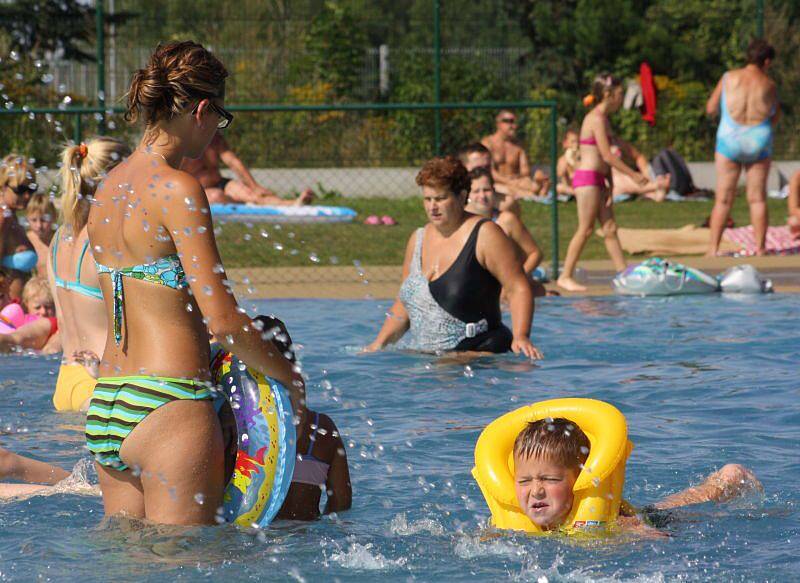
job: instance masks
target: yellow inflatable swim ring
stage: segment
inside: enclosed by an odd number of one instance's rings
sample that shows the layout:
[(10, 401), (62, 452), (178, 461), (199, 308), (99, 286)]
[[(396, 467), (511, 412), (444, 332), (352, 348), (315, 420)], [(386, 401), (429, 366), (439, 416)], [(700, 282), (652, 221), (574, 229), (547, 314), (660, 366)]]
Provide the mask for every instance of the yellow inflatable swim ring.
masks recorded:
[(563, 526), (567, 531), (582, 530), (605, 530), (617, 517), (622, 499), (626, 461), (634, 446), (627, 438), (627, 425), (624, 415), (613, 406), (602, 401), (582, 398), (566, 398), (539, 402), (508, 413), (490, 423), (480, 435), (475, 448), (475, 466), (472, 471), (492, 514), (491, 524), (497, 528), (538, 533), (544, 532), (530, 520), (520, 508), (515, 493), (513, 447), (516, 438), (529, 422), (550, 418), (565, 418), (579, 426), (589, 439), (591, 447), (588, 458), (573, 487), (574, 497), (573, 507)]

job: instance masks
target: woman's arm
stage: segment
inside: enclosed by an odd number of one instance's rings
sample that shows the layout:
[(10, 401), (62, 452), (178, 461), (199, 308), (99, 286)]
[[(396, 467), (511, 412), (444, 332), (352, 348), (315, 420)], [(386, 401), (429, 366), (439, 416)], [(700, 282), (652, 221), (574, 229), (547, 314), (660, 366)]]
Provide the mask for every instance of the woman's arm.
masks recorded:
[(523, 264), (523, 272), (528, 276), (541, 262), (542, 258), (542, 254), (541, 250), (530, 232), (521, 220), (515, 215), (509, 212), (505, 212), (498, 218), (498, 222), (508, 234), (508, 235), (524, 253), (525, 257)]
[(596, 143), (597, 149), (603, 160), (607, 165), (620, 171), (630, 176), (638, 182), (643, 184), (647, 182), (647, 178), (639, 172), (631, 168), (620, 158), (615, 155), (612, 151), (605, 120), (605, 116), (599, 115), (589, 121)]
[(541, 352), (529, 341), (534, 307), (534, 302), (530, 285), (522, 270), (511, 241), (495, 223), (487, 222), (480, 226), (477, 244), (477, 259), (500, 283), (507, 295), (511, 311), (513, 333), (512, 350), (516, 353), (522, 353), (533, 359), (542, 358)]
[[(397, 298), (387, 314), (382, 327), (374, 341), (364, 348), (364, 352), (372, 352), (380, 350), (388, 344), (396, 343), (405, 333), (409, 328), (410, 323), (408, 314), (400, 300)], [(408, 240), (404, 260), (402, 277), (403, 281), (408, 277), (416, 243), (417, 232), (415, 231)]]
[(336, 451), (330, 467), (326, 484), (327, 500), (324, 513), (339, 512), (350, 509), (352, 505), (352, 489), (348, 465), (344, 443), (341, 438), (337, 436), (336, 441)]
[(163, 217), (164, 226), (171, 234), (189, 283), (191, 293), (204, 317), (209, 330), (227, 350), (234, 353), (248, 365), (282, 383), (289, 392), (295, 411), (302, 417), (305, 411), (305, 387), (301, 376), (270, 340), (265, 340), (252, 321), (238, 305), (221, 263), (213, 229), (208, 200), (198, 181), (183, 171), (175, 178), (175, 190), (184, 194), (164, 200), (165, 210)]
[(719, 111), (723, 80), (724, 76), (718, 81), (707, 102), (705, 108), (706, 115), (710, 117), (714, 117), (718, 115)]

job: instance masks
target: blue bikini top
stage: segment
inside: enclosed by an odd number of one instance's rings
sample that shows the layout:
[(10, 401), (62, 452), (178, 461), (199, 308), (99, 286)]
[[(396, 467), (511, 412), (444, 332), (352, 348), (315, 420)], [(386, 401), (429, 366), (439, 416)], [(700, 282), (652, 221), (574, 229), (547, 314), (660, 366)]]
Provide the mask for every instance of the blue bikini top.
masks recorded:
[(72, 291), (85, 296), (97, 299), (102, 299), (102, 293), (99, 287), (95, 287), (84, 284), (80, 280), (83, 262), (89, 246), (88, 238), (85, 240), (75, 268), (76, 281), (70, 281), (60, 277), (59, 278), (57, 266), (57, 255), (60, 227), (54, 235), (54, 241), (52, 251), (52, 266), (55, 285), (60, 288)]
[(187, 285), (186, 275), (178, 255), (174, 253), (149, 263), (120, 268), (114, 268), (102, 265), (95, 260), (98, 275), (108, 274), (112, 277), (113, 289), (113, 322), (115, 341), (118, 346), (121, 341), (121, 327), (123, 316), (124, 291), (122, 283), (122, 277), (128, 277), (175, 289), (184, 289)]

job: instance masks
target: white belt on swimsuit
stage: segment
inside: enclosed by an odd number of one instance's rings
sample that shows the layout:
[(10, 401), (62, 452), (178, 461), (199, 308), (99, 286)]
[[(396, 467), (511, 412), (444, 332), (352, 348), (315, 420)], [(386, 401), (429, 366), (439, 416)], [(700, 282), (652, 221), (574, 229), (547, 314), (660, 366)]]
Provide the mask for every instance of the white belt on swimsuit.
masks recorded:
[(466, 338), (473, 338), (480, 334), (487, 332), (489, 331), (488, 321), (484, 318), (477, 322), (471, 323), (466, 323), (465, 327), (466, 329)]

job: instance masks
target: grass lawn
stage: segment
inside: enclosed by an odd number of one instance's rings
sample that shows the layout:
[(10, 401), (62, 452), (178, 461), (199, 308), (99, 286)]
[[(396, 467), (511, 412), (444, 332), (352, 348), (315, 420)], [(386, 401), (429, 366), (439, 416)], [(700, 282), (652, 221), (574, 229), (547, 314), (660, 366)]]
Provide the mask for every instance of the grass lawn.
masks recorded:
[[(355, 260), (364, 265), (396, 265), (402, 263), (405, 244), (413, 230), (425, 224), (425, 216), (420, 198), (398, 199), (364, 199), (326, 198), (321, 204), (351, 207), (359, 213), (354, 223), (319, 225), (276, 225), (253, 223), (226, 223), (218, 225), (218, 240), (225, 265), (229, 267), (273, 267), (331, 265), (352, 265)], [(710, 213), (712, 202), (661, 203), (631, 202), (614, 206), (619, 226), (635, 228), (675, 228), (690, 224), (701, 224)], [(526, 201), (523, 205), (523, 219), (544, 251), (546, 264), (551, 261), (551, 210), (549, 206)], [(559, 244), (561, 260), (577, 223), (575, 203), (558, 204), (559, 220)], [(786, 201), (769, 199), (770, 224), (785, 225), (787, 210)], [(733, 218), (737, 226), (749, 225), (748, 207), (744, 195), (739, 195), (734, 206)], [(593, 237), (582, 254), (584, 259), (606, 258), (605, 248), (600, 237)], [(362, 222), (369, 214), (393, 216), (400, 224), (392, 227), (365, 226)]]

